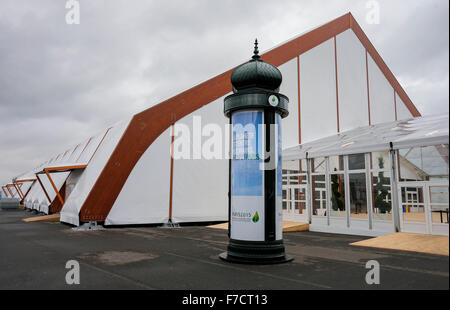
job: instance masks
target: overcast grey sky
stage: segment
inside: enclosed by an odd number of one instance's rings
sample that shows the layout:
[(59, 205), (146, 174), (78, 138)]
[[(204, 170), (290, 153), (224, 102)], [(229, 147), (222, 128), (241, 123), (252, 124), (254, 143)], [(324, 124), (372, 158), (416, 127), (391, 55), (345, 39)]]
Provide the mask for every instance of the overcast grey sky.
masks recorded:
[(187, 1), (101, 0), (80, 0), (81, 13), (79, 25), (66, 25), (66, 0), (1, 0), (0, 7), (0, 185), (9, 182), (11, 178), (32, 168), (112, 124), (136, 113), (237, 65), (249, 58), (252, 40), (256, 37), (260, 40), (260, 50), (264, 51), (303, 32), (352, 11), (352, 13), (423, 115), (448, 113), (449, 91), (449, 0), (393, 1), (380, 1), (380, 24), (366, 24), (366, 0), (333, 0), (324, 1), (302, 0), (191, 0)]

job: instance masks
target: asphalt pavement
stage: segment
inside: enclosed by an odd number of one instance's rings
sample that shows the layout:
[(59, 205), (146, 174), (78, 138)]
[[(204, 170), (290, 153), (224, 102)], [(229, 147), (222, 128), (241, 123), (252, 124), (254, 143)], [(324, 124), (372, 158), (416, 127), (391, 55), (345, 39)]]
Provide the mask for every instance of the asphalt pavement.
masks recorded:
[[(192, 226), (177, 228), (149, 227), (125, 227), (91, 231), (75, 231), (70, 226), (59, 223), (26, 223), (21, 220), (32, 215), (24, 210), (8, 211), (0, 210), (0, 289), (207, 289), (227, 290), (232, 289), (275, 289), (279, 290), (358, 289), (449, 289), (449, 257), (444, 256), (349, 246), (349, 243), (365, 239), (367, 237), (308, 232), (284, 233), (286, 252), (295, 258), (293, 262), (279, 265), (247, 265), (231, 264), (220, 260), (218, 255), (226, 250), (228, 239), (226, 230), (214, 229), (201, 226)], [(380, 266), (380, 284), (366, 284), (366, 263), (370, 260), (376, 260)], [(71, 259), (79, 263), (80, 284), (68, 285), (65, 277), (72, 269), (65, 266)]]

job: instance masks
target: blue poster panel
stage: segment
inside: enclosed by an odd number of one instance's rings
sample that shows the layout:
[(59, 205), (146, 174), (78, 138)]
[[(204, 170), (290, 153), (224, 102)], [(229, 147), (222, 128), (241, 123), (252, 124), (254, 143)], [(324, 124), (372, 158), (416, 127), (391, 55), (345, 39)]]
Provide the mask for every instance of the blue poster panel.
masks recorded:
[(232, 114), (232, 142), (231, 177), (231, 238), (237, 240), (260, 241), (264, 241), (264, 198), (263, 141), (264, 136), (262, 131), (263, 111), (242, 111)]
[(259, 111), (247, 111), (233, 114), (232, 119), (233, 128), (232, 153), (232, 196), (263, 196), (263, 170), (259, 168), (263, 161), (262, 137), (258, 136), (258, 130), (262, 122), (263, 113)]

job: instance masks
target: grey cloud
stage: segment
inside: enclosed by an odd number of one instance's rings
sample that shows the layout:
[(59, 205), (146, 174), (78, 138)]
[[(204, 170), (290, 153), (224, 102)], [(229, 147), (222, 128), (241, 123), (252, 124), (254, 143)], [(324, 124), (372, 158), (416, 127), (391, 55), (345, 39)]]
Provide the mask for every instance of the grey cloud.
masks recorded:
[(218, 1), (197, 0), (189, 1), (132, 1), (118, 0), (91, 1), (81, 0), (81, 25), (65, 25), (65, 1), (41, 0), (3, 0), (0, 6), (0, 184), (9, 181), (11, 177), (32, 168), (43, 161), (94, 134), (111, 124), (136, 113), (237, 65), (250, 57), (252, 40), (257, 36), (260, 40), (260, 49), (265, 50), (311, 28), (351, 11), (394, 73), (402, 81), (410, 97), (424, 114), (436, 114), (448, 111), (448, 1), (425, 1), (379, 1), (382, 15), (380, 25), (366, 25), (365, 20), (365, 0), (314, 1), (310, 0)]

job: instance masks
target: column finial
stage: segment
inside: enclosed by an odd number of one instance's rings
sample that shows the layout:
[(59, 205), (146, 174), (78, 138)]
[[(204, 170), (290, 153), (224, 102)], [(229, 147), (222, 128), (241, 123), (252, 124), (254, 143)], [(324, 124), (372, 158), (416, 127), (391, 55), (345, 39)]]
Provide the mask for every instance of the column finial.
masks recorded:
[(258, 41), (259, 40), (255, 39), (254, 48), (254, 55), (252, 56), (253, 60), (254, 58), (255, 60), (260, 58), (259, 53), (258, 45)]

